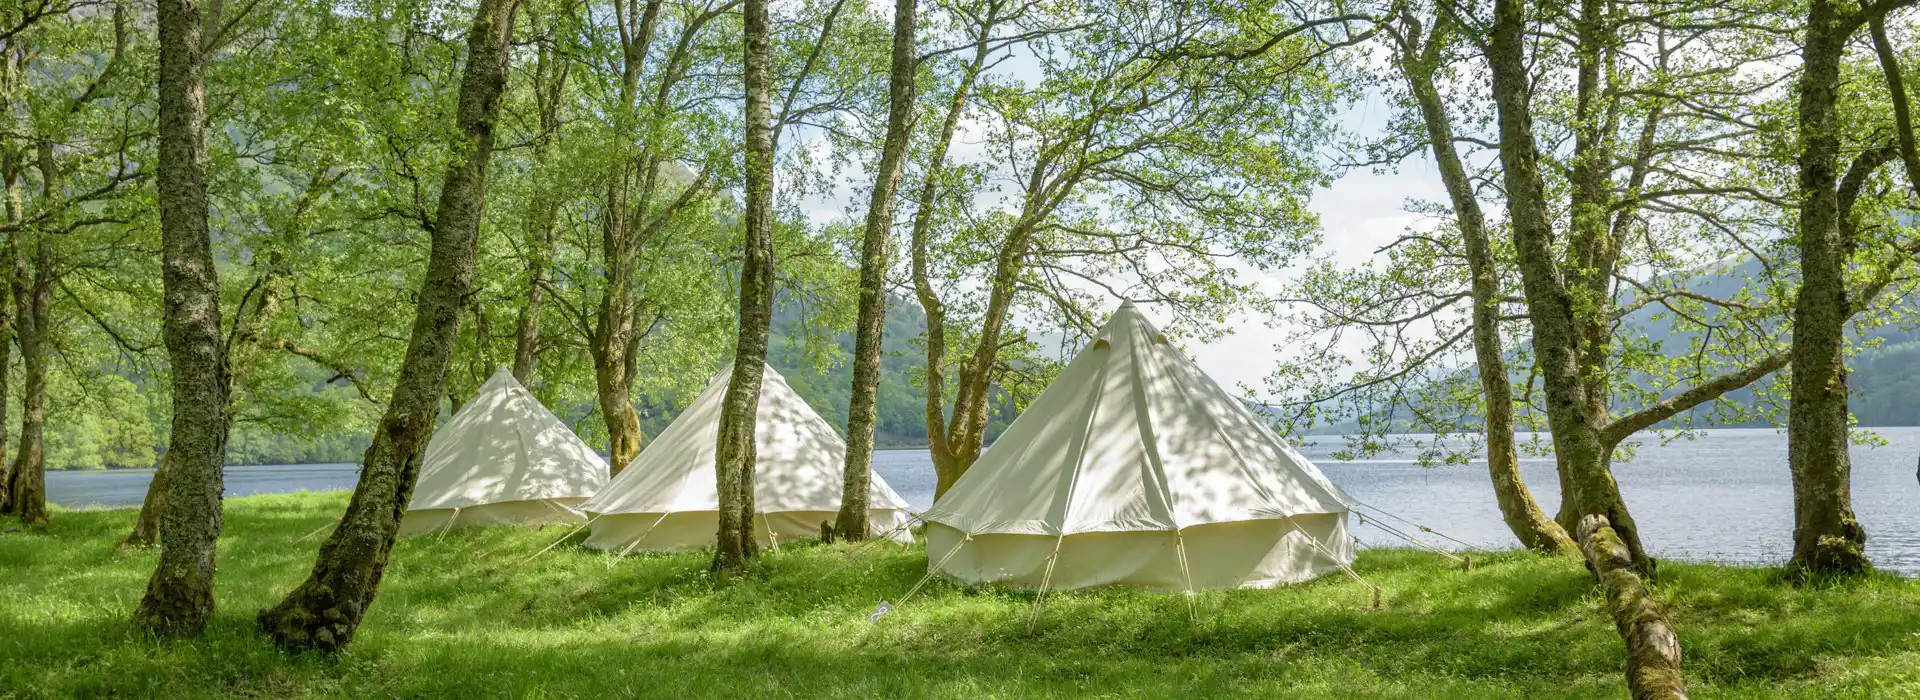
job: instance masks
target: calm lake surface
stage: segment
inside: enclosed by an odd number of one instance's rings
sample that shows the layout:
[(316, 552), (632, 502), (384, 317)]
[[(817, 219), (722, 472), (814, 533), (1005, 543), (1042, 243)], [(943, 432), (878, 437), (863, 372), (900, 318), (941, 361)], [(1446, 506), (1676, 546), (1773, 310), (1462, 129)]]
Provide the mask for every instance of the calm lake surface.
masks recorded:
[[(1769, 429), (1710, 430), (1696, 438), (1662, 445), (1650, 436), (1630, 462), (1614, 465), (1623, 493), (1654, 555), (1666, 558), (1760, 565), (1782, 563), (1791, 552), (1792, 503), (1785, 434)], [(1480, 547), (1517, 546), (1500, 519), (1483, 462), (1454, 466), (1421, 467), (1410, 451), (1347, 463), (1329, 456), (1342, 447), (1338, 438), (1318, 437), (1301, 448), (1334, 481), (1360, 502)], [(1875, 431), (1888, 445), (1854, 447), (1854, 506), (1869, 536), (1868, 551), (1877, 566), (1911, 575), (1920, 574), (1920, 428), (1885, 428)], [(150, 470), (48, 473), (49, 499), (67, 508), (138, 506), (151, 476)], [(227, 469), (228, 496), (353, 488), (356, 465), (235, 466)], [(935, 482), (931, 464), (925, 450), (897, 450), (877, 452), (874, 468), (915, 507), (930, 506)], [(1558, 504), (1558, 486), (1551, 458), (1523, 457), (1522, 470), (1539, 501), (1551, 512)], [(1353, 530), (1366, 546), (1407, 546), (1400, 539), (1372, 525), (1357, 525)], [(1460, 546), (1428, 535), (1434, 546), (1456, 549)], [(1376, 512), (1361, 508), (1370, 521)]]

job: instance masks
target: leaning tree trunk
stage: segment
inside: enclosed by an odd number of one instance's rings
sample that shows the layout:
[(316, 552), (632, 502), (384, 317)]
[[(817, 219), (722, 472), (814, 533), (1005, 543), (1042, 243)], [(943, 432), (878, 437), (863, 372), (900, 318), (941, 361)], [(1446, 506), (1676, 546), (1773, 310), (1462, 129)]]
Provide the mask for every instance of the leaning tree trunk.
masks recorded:
[(1861, 573), (1870, 568), (1864, 553), (1865, 534), (1850, 508), (1849, 420), (1844, 353), (1844, 328), (1847, 317), (1846, 279), (1847, 245), (1841, 238), (1837, 186), (1839, 178), (1840, 125), (1836, 106), (1842, 61), (1851, 31), (1841, 31), (1837, 8), (1827, 0), (1813, 0), (1809, 10), (1802, 76), (1798, 88), (1801, 152), (1799, 156), (1801, 285), (1794, 308), (1789, 419), (1789, 461), (1795, 497), (1795, 548), (1786, 569), (1794, 576)]
[(869, 497), (882, 353), (894, 202), (911, 137), (917, 58), (915, 52), (916, 0), (896, 0), (887, 129), (865, 226), (860, 281), (860, 297), (849, 409), (842, 503), (835, 528), (841, 537), (852, 540), (865, 539), (870, 532)]
[(516, 0), (481, 0), (473, 18), (456, 116), (460, 143), (451, 152), (462, 155), (448, 164), (433, 227), (427, 271), (420, 290), (408, 349), (388, 408), (363, 459), (362, 474), (346, 512), (321, 550), (309, 578), (277, 605), (259, 614), (258, 624), (282, 649), (337, 649), (349, 643), (375, 595), (418, 473), (422, 451), (432, 429), (458, 330), (463, 302), (471, 288), (476, 244), (483, 208), (496, 119), (505, 89)]
[(1455, 147), (1450, 117), (1433, 81), (1434, 63), (1450, 25), (1441, 17), (1425, 48), (1409, 46), (1407, 51), (1419, 53), (1402, 57), (1402, 70), (1423, 117), (1432, 154), (1439, 167), (1465, 246), (1471, 280), (1473, 339), (1486, 416), (1487, 459), (1492, 486), (1505, 523), (1522, 545), (1534, 551), (1573, 554), (1578, 549), (1564, 529), (1544, 513), (1520, 474), (1515, 440), (1512, 392), (1499, 324), (1499, 307), (1502, 296), (1499, 274), (1481, 209), (1470, 180)]
[(53, 261), (51, 246), (44, 238), (36, 236), (33, 243), (32, 264), (16, 263), (13, 273), (13, 290), (16, 303), (16, 334), (23, 366), (22, 422), (18, 449), (8, 477), (9, 506), (25, 525), (44, 525), (47, 521), (44, 480), (44, 436), (47, 362), (45, 350)]
[(1682, 655), (1679, 641), (1664, 610), (1654, 598), (1637, 572), (1630, 552), (1602, 515), (1589, 515), (1582, 520), (1578, 529), (1581, 548), (1605, 595), (1607, 610), (1627, 648), (1626, 677), (1631, 696), (1636, 700), (1678, 700), (1686, 697), (1682, 672)]
[(716, 471), (719, 499), (717, 546), (712, 567), (716, 570), (740, 569), (758, 550), (753, 530), (756, 415), (768, 346), (774, 265), (772, 242), (773, 138), (769, 97), (770, 44), (767, 0), (744, 0), (745, 163), (746, 167), (744, 246), (740, 285), (739, 334), (729, 385), (724, 395), (716, 448)]
[(163, 247), (163, 333), (171, 367), (172, 421), (166, 460), (171, 462), (162, 515), (166, 535), (156, 568), (134, 618), (139, 626), (166, 637), (199, 635), (214, 607), (213, 588), (216, 547), (222, 524), (223, 462), (228, 433), (226, 368), (222, 344), (218, 284), (208, 225), (205, 85), (201, 9), (198, 0), (158, 0), (157, 9), (160, 48), (158, 185)]

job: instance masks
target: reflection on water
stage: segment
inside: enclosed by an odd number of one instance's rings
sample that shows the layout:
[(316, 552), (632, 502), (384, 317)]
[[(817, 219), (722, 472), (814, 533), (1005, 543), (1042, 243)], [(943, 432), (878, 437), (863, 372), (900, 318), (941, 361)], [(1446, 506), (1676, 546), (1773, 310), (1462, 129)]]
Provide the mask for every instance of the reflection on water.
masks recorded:
[[(1697, 438), (1664, 445), (1648, 439), (1631, 462), (1615, 465), (1615, 473), (1647, 543), (1656, 556), (1678, 559), (1778, 565), (1791, 553), (1792, 503), (1784, 434), (1768, 429), (1709, 431)], [(1357, 500), (1461, 540), (1493, 548), (1518, 546), (1500, 519), (1483, 462), (1460, 466), (1420, 467), (1409, 454), (1376, 455), (1364, 461), (1338, 462), (1329, 455), (1341, 447), (1335, 438), (1317, 438), (1301, 450)], [(1868, 551), (1877, 566), (1910, 574), (1920, 573), (1920, 481), (1915, 480), (1920, 454), (1920, 427), (1877, 430), (1887, 446), (1854, 448), (1854, 501), (1857, 514), (1869, 534)], [(350, 489), (355, 483), (355, 464), (229, 467), (227, 474), (227, 495)], [(48, 479), (49, 499), (64, 507), (139, 505), (151, 476), (149, 469), (105, 472), (51, 472)], [(875, 470), (916, 509), (930, 506), (936, 480), (926, 450), (890, 450), (875, 453)], [(1558, 487), (1551, 459), (1524, 459), (1521, 470), (1541, 503), (1551, 511), (1558, 504)], [(1366, 545), (1397, 546), (1402, 542), (1378, 528), (1362, 526), (1353, 529)]]

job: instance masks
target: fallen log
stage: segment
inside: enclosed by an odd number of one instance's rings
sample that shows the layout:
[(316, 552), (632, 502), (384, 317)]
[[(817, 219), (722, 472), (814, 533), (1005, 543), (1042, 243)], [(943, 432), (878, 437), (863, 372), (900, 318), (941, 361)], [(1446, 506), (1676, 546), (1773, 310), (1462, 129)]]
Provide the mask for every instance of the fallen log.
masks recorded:
[(1682, 656), (1678, 639), (1662, 607), (1653, 597), (1633, 566), (1632, 555), (1603, 515), (1589, 515), (1580, 521), (1577, 532), (1581, 550), (1604, 591), (1607, 608), (1627, 648), (1626, 673), (1628, 687), (1634, 700), (1684, 700), (1686, 696), (1682, 674)]

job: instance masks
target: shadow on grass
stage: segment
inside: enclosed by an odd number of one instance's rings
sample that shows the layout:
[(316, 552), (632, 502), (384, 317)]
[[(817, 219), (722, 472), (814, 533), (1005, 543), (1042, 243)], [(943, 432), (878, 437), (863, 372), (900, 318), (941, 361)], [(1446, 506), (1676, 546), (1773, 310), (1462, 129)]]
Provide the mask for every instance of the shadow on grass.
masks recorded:
[[(923, 550), (879, 544), (848, 565), (855, 545), (788, 546), (767, 553), (742, 575), (710, 575), (706, 553), (617, 557), (578, 546), (584, 532), (534, 558), (569, 528), (468, 530), (404, 540), (355, 646), (335, 657), (281, 655), (253, 634), (252, 616), (304, 578), (323, 537), (291, 542), (331, 520), (345, 505), (344, 493), (238, 499), (229, 502), (217, 587), (219, 610), (206, 638), (165, 645), (133, 634), (125, 621), (153, 564), (152, 553), (114, 553), (132, 511), (67, 513), (47, 535), (1, 537), (0, 686), (27, 696), (221, 696), (740, 697), (745, 696), (980, 697), (1339, 695), (1585, 697), (1620, 694), (1621, 647), (1590, 578), (1577, 561), (1512, 552), (1477, 556), (1473, 571), (1418, 551), (1367, 550), (1357, 571), (1384, 591), (1384, 610), (1369, 611), (1367, 589), (1335, 576), (1283, 589), (1183, 595), (1108, 589), (1050, 594), (1036, 624), (1033, 593), (936, 581), (875, 625), (865, 619), (880, 600), (897, 601), (927, 570)], [(1914, 584), (1888, 577), (1829, 587), (1787, 587), (1766, 571), (1672, 563), (1660, 594), (1672, 605), (1695, 688), (1762, 696), (1824, 689), (1841, 667), (1850, 679), (1897, 678), (1888, 665), (1912, 665), (1920, 621)]]

